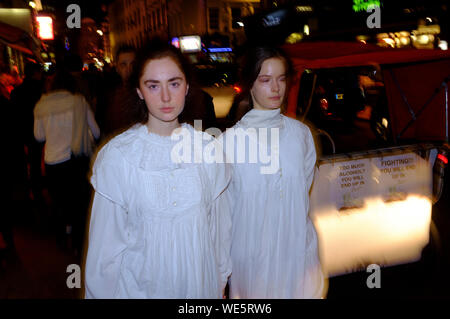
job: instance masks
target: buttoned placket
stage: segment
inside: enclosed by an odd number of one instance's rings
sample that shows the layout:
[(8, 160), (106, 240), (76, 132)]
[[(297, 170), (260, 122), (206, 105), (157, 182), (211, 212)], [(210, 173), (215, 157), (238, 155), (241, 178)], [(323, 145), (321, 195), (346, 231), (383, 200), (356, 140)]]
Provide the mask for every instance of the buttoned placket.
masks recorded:
[[(174, 174), (172, 171), (169, 175), (169, 183), (171, 192), (171, 200), (175, 198), (176, 198), (175, 194), (174, 194), (176, 190), (176, 187), (174, 183), (175, 183), (174, 178)], [(175, 208), (177, 205), (177, 203), (175, 199), (172, 203), (172, 204)]]

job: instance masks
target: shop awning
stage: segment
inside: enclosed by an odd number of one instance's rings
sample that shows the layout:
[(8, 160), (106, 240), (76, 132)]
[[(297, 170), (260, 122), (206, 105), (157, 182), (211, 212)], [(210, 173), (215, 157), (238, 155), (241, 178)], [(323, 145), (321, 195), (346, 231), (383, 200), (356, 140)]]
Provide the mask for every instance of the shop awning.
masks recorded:
[(29, 55), (33, 55), (33, 39), (31, 35), (25, 31), (21, 29), (5, 23), (0, 22), (0, 41), (4, 43), (12, 48)]

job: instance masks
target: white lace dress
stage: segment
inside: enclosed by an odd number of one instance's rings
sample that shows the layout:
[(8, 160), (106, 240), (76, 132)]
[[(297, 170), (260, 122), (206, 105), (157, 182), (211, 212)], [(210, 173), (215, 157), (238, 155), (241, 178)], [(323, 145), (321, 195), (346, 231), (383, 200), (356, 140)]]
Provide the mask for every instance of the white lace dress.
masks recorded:
[[(324, 291), (324, 279), (318, 255), (318, 244), (317, 235), (313, 224), (309, 217), (309, 192), (313, 179), (316, 156), (315, 146), (309, 128), (300, 122), (280, 114), (280, 110), (254, 110), (249, 111), (233, 129), (263, 128), (279, 130), (279, 164), (272, 174), (261, 174), (260, 168), (270, 165), (259, 160), (255, 163), (238, 163), (238, 153), (244, 151), (249, 160), (250, 139), (247, 139), (247, 147), (243, 150), (237, 147), (234, 152), (232, 181), (228, 189), (232, 203), (232, 256), (233, 270), (230, 280), (230, 298), (321, 298)], [(223, 136), (225, 145), (228, 139), (237, 138), (227, 132)], [(261, 147), (261, 139), (258, 134), (258, 151)], [(275, 145), (269, 142), (269, 150), (271, 145), (276, 149)], [(226, 149), (228, 158), (231, 150)]]
[[(230, 169), (224, 164), (173, 163), (170, 156), (173, 146), (179, 142), (149, 132), (146, 126), (138, 124), (113, 139), (101, 149), (94, 164), (91, 180), (95, 193), (91, 214), (88, 251), (85, 270), (86, 298), (221, 298), (223, 289), (231, 272), (230, 250), (231, 240), (231, 219), (226, 189), (230, 180)], [(183, 123), (183, 128), (194, 134), (192, 126)]]

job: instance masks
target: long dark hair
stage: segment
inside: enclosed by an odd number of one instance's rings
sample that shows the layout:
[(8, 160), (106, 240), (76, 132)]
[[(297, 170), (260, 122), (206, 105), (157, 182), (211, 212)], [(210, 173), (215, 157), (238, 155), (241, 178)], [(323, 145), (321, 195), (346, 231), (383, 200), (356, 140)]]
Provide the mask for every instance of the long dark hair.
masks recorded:
[[(151, 60), (160, 59), (167, 57), (171, 58), (177, 65), (185, 76), (188, 85), (191, 81), (191, 75), (192, 73), (190, 64), (180, 51), (173, 46), (159, 39), (152, 39), (144, 47), (137, 52), (136, 62), (134, 66), (133, 71), (130, 77), (130, 83), (133, 88), (139, 88), (139, 82), (146, 66)], [(137, 93), (136, 94), (136, 102), (131, 105), (131, 115), (133, 124), (138, 123), (146, 124), (148, 120), (148, 110), (144, 101), (138, 98)]]
[[(291, 77), (293, 73), (293, 69), (290, 60), (283, 50), (279, 48), (268, 46), (256, 46), (248, 49), (241, 61), (241, 65), (239, 75), (239, 79), (238, 83), (241, 89), (240, 93), (236, 95), (229, 113), (228, 117), (232, 124), (236, 123), (247, 112), (253, 108), (253, 101), (251, 97), (250, 91), (260, 72), (263, 63), (268, 59), (273, 58), (277, 58), (283, 61), (286, 71), (287, 87), (288, 89)], [(285, 94), (287, 95), (288, 91), (287, 88)]]

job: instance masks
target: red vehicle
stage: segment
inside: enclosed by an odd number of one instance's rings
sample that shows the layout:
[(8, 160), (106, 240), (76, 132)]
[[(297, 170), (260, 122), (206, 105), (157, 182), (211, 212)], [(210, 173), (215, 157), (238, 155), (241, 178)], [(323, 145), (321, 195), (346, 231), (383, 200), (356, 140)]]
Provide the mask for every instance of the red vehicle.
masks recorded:
[(359, 270), (373, 263), (386, 266), (417, 261), (429, 240), (432, 205), (438, 200), (442, 189), (444, 167), (447, 163), (449, 119), (448, 108), (448, 84), (450, 73), (450, 52), (437, 50), (390, 49), (359, 43), (327, 42), (286, 45), (284, 49), (292, 59), (296, 75), (290, 89), (287, 108), (287, 115), (301, 120), (310, 125), (319, 150), (318, 167), (311, 195), (311, 214), (318, 232), (322, 262), (326, 271), (332, 276)]

